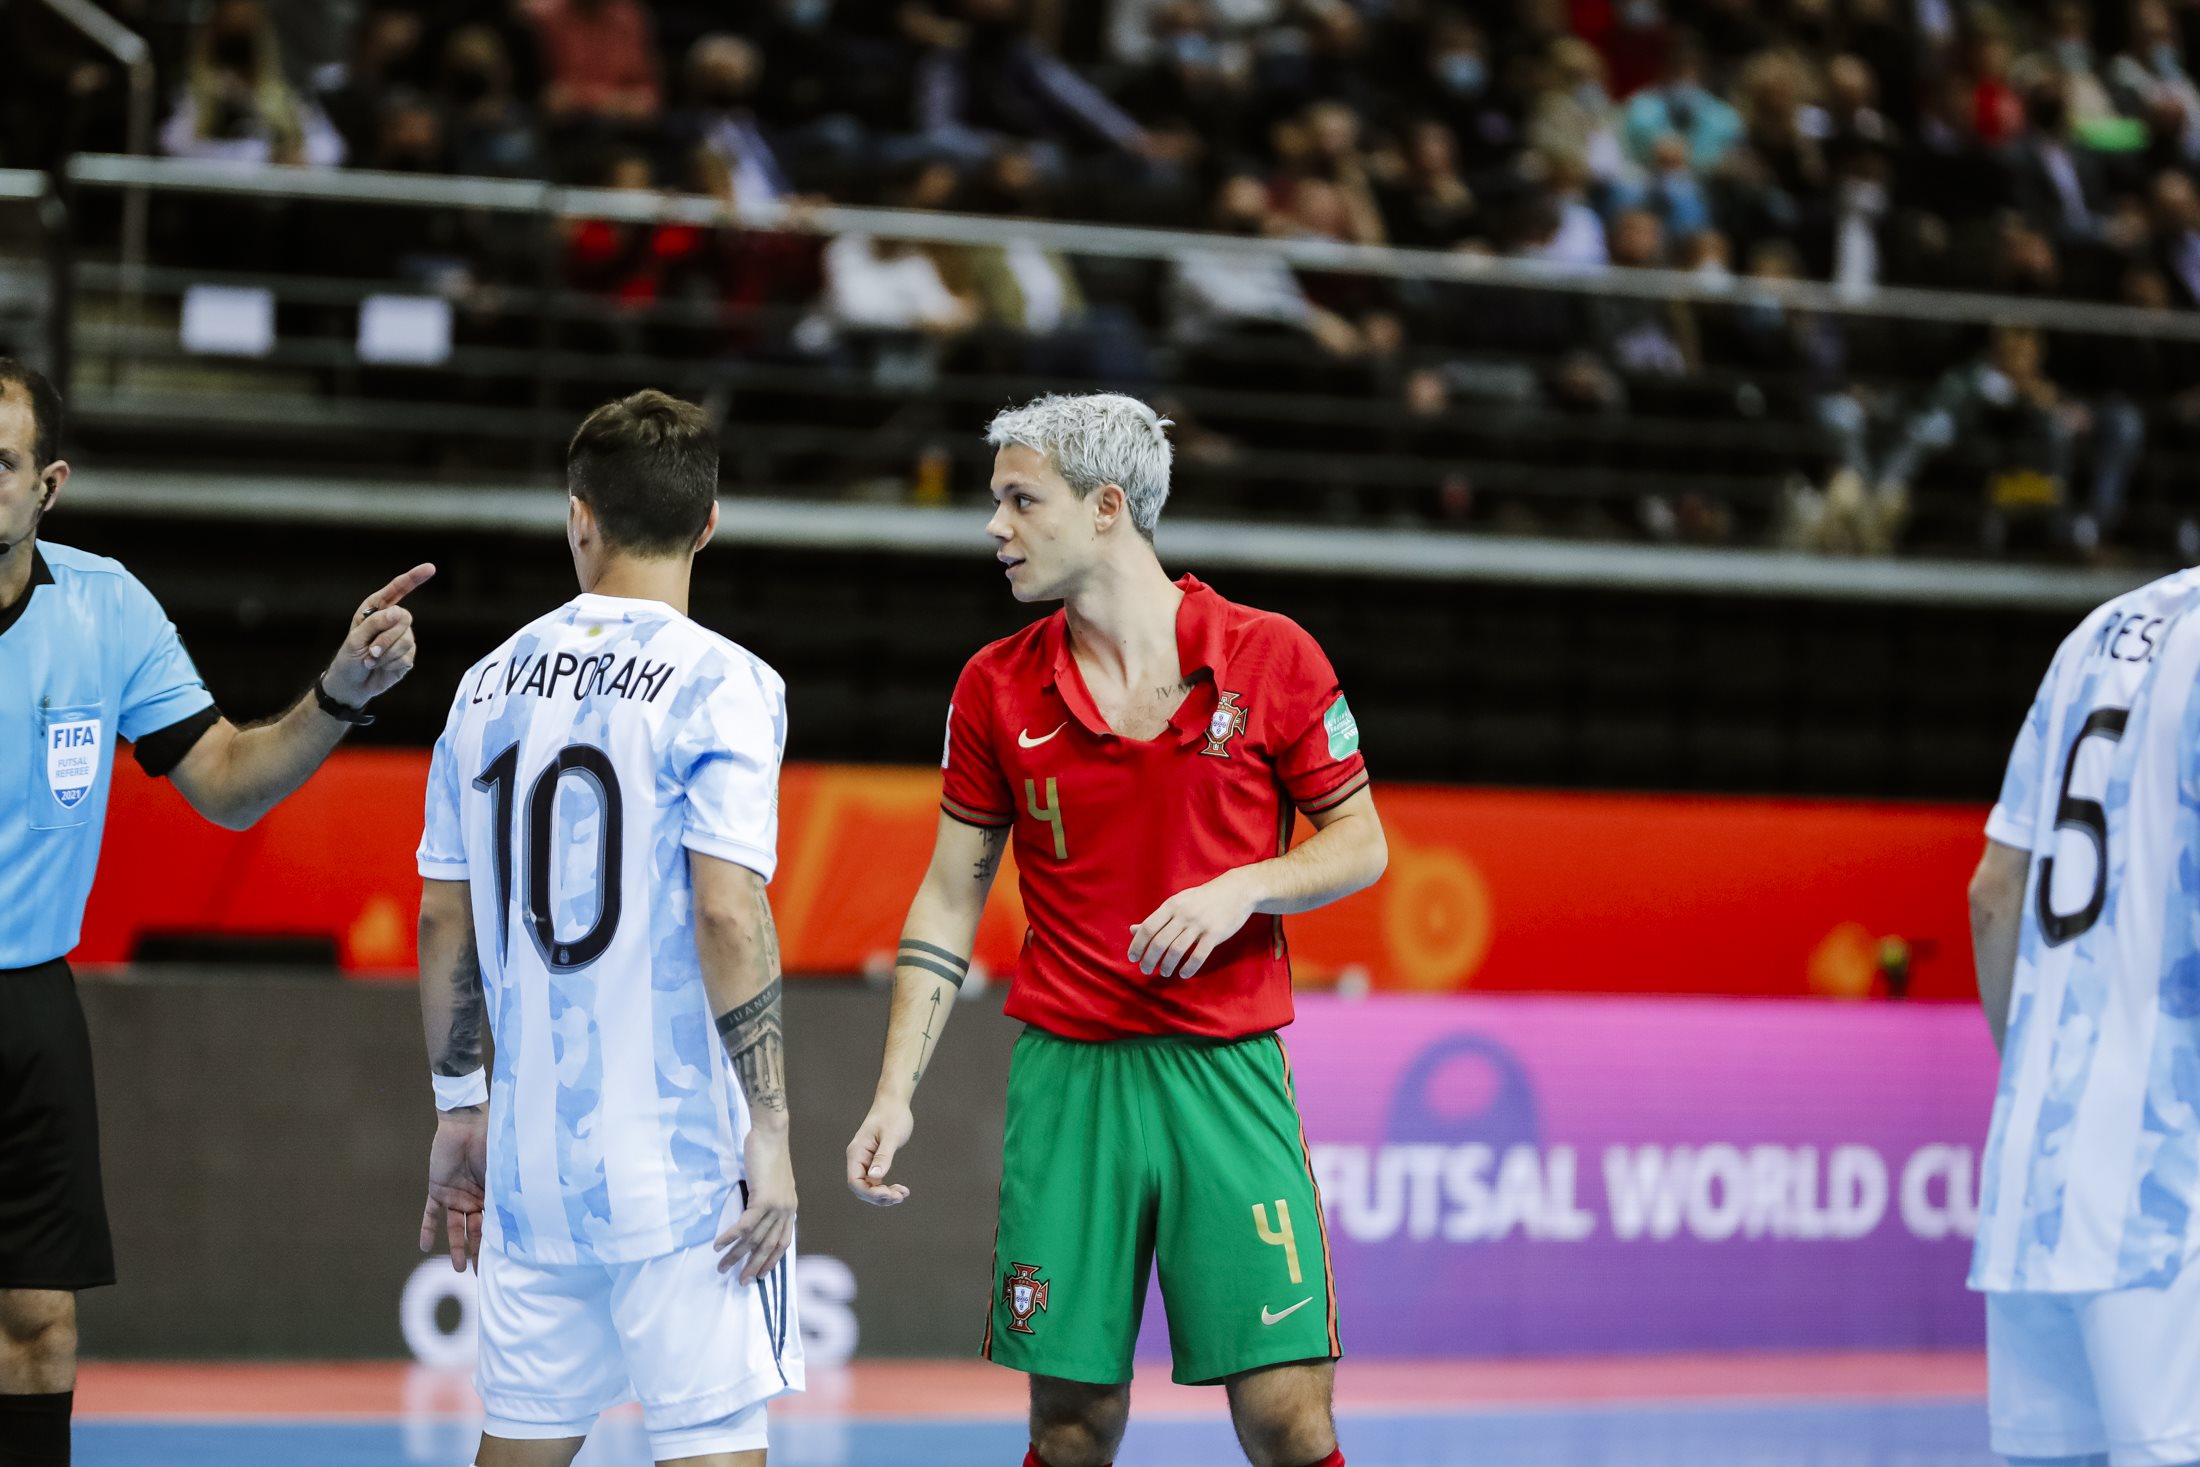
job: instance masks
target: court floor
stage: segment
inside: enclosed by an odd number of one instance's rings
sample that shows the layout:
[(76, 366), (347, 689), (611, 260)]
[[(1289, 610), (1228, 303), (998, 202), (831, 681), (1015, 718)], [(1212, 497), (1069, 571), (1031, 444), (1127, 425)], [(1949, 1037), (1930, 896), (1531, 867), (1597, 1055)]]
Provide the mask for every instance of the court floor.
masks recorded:
[[(1990, 1467), (1983, 1414), (1984, 1362), (1974, 1353), (1711, 1356), (1562, 1362), (1345, 1362), (1338, 1381), (1340, 1437), (1355, 1467), (1955, 1467)], [(187, 1366), (87, 1362), (80, 1383), (77, 1467), (463, 1467), (471, 1461), (479, 1410), (464, 1374), (389, 1364)], [(812, 1391), (774, 1411), (774, 1467), (841, 1467), (882, 1462), (913, 1467), (1013, 1467), (1022, 1460), (1021, 1378), (979, 1362), (871, 1362), (812, 1374)], [(1133, 1424), (1119, 1459), (1124, 1467), (1228, 1467), (1238, 1456), (1218, 1391), (1181, 1388), (1143, 1372), (1133, 1389)], [(649, 1460), (639, 1420), (629, 1407), (606, 1418), (579, 1461), (586, 1467), (638, 1467)]]

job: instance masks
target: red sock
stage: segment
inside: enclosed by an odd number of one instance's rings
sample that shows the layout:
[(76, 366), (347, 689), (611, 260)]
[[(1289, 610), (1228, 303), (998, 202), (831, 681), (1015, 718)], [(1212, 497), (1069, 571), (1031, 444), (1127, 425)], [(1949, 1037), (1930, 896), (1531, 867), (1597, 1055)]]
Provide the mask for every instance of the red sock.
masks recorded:
[(1340, 1447), (1319, 1462), (1310, 1465), (1310, 1467), (1345, 1467), (1345, 1460)]
[[(1035, 1448), (1027, 1449), (1027, 1455), (1023, 1467), (1049, 1467), (1038, 1455)], [(1327, 1467), (1327, 1464), (1321, 1464), (1321, 1467)], [(1106, 1467), (1114, 1467), (1112, 1463)]]

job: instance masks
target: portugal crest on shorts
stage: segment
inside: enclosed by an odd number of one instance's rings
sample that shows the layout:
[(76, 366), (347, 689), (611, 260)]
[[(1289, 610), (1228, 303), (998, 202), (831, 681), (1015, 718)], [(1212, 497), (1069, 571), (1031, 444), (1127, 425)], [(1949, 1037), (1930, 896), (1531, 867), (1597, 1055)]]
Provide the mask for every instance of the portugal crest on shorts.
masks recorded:
[(1207, 729), (1207, 741), (1200, 753), (1223, 758), (1231, 757), (1228, 741), (1243, 734), (1248, 725), (1248, 710), (1239, 703), (1241, 695), (1235, 692), (1224, 691), (1219, 694), (1218, 706), (1211, 716)]
[(1012, 1272), (1004, 1284), (1003, 1298), (1012, 1316), (1009, 1331), (1034, 1335), (1030, 1322), (1034, 1315), (1048, 1307), (1050, 1283), (1038, 1279), (1039, 1265), (1012, 1263)]

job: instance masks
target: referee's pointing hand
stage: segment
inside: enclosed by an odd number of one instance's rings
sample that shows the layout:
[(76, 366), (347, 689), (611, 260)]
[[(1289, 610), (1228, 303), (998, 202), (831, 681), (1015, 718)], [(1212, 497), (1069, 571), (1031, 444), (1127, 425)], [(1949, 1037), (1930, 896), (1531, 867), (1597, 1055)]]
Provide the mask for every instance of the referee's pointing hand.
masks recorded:
[(423, 563), (395, 578), (360, 604), (353, 617), (351, 629), (323, 681), (331, 698), (354, 707), (365, 703), (402, 680), (413, 667), (417, 650), (412, 628), (412, 613), (399, 605), (403, 598), (433, 577), (435, 566)]

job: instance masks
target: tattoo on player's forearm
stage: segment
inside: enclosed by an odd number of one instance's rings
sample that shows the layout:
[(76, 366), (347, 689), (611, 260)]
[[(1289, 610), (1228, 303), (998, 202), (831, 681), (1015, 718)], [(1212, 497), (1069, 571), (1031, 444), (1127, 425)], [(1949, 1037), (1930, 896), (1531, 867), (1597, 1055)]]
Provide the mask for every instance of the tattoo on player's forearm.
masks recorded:
[(768, 975), (775, 980), (782, 972), (780, 945), (769, 901), (760, 885), (753, 892), (753, 898), (757, 911), (758, 925), (765, 948)]
[(949, 981), (959, 990), (968, 974), (969, 960), (942, 947), (911, 939), (904, 939), (897, 954), (896, 968), (914, 968)]
[(1007, 843), (1009, 832), (1006, 827), (983, 832), (983, 851), (973, 867), (973, 879), (981, 885), (990, 883), (995, 876)]
[(935, 1040), (943, 991), (935, 988), (931, 994), (925, 1027), (920, 1042), (920, 1048), (917, 1065), (912, 1075), (912, 1086), (920, 1083), (927, 1068)]
[(434, 1059), (433, 1070), (437, 1075), (461, 1077), (481, 1067), (483, 1060), (483, 1025), (485, 1014), (485, 993), (477, 946), (469, 924), (461, 939), (461, 947), (451, 977), (453, 1005), (450, 1023), (441, 1054)]
[(716, 1025), (752, 1110), (785, 1112), (787, 1105), (781, 1002), (783, 982), (776, 974), (756, 996), (718, 1016)]

